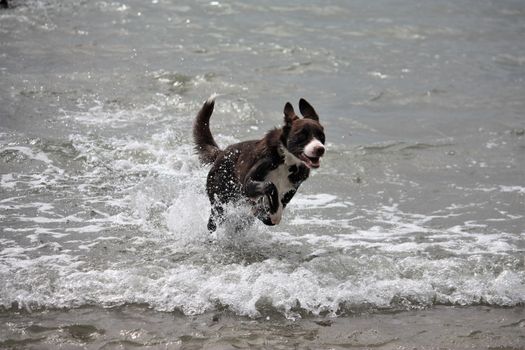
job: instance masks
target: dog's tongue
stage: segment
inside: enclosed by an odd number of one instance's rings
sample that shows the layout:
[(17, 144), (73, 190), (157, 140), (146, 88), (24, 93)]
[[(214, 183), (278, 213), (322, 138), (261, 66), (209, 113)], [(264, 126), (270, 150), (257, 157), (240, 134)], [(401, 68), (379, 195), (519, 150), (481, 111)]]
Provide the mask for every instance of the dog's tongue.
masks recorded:
[(310, 164), (312, 168), (319, 168), (320, 166), (320, 158), (319, 158), (314, 161), (310, 159), (308, 160), (310, 160)]
[(310, 158), (303, 154), (301, 155), (301, 159), (306, 166), (311, 169), (314, 168), (319, 168), (320, 166), (320, 158), (316, 158), (314, 159)]

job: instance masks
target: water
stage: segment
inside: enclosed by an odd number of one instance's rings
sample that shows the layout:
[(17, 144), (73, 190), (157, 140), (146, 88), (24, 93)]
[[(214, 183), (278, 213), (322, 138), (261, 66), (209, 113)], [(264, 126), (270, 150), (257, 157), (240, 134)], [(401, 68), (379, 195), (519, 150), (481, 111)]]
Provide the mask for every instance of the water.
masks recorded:
[[(307, 317), (344, 317), (358, 313), (404, 311), (445, 305), (513, 307), (520, 311), (525, 301), (525, 40), (525, 5), (519, 1), (348, 1), (285, 3), (278, 1), (247, 2), (223, 1), (97, 1), (19, 0), (0, 12), (0, 222), (0, 304), (8, 318), (21, 310), (36, 311), (93, 307), (114, 309), (139, 303), (154, 312), (179, 312), (187, 316), (226, 311), (236, 316), (263, 317), (270, 315), (295, 320)], [(305, 98), (317, 109), (326, 130), (328, 147), (320, 169), (313, 173), (286, 210), (281, 225), (269, 228), (259, 224), (242, 233), (232, 233), (227, 226), (211, 236), (205, 229), (210, 205), (203, 189), (208, 168), (201, 166), (191, 147), (191, 124), (203, 101), (213, 93), (219, 93), (211, 127), (221, 145), (261, 137), (266, 130), (281, 124), (283, 104)]]

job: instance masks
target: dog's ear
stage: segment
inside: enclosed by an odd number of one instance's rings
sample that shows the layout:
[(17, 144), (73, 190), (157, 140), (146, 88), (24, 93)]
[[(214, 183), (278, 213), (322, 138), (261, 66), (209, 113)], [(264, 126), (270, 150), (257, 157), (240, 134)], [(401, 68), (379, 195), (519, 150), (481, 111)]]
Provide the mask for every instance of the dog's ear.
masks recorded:
[(285, 104), (284, 111), (284, 118), (285, 126), (286, 126), (290, 127), (291, 125), (298, 117), (295, 113), (293, 107), (290, 102), (288, 102)]
[(287, 139), (291, 130), (293, 122), (299, 118), (295, 113), (293, 107), (290, 102), (285, 103), (284, 112), (284, 125), (282, 129), (281, 141), (286, 147), (287, 143)]
[(306, 118), (316, 120), (314, 121), (319, 121), (319, 117), (314, 109), (307, 101), (302, 98), (301, 98), (299, 102), (299, 106), (301, 114)]

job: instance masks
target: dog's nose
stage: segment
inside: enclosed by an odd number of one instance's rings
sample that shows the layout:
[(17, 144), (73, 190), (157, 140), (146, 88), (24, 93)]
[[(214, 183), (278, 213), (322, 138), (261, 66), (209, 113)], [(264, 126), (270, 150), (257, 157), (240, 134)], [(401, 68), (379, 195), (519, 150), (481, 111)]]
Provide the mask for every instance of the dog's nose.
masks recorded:
[(314, 149), (314, 152), (317, 157), (322, 157), (325, 152), (325, 148), (323, 146), (319, 146)]

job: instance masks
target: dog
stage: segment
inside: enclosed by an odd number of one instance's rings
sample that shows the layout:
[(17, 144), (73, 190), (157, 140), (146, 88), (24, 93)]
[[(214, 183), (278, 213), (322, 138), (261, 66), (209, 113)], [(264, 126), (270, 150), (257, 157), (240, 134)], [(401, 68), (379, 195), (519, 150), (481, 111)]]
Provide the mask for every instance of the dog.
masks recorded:
[(215, 97), (211, 96), (203, 105), (196, 117), (193, 127), (193, 135), (196, 151), (202, 164), (213, 164), (207, 176), (206, 191), (211, 204), (211, 212), (207, 227), (212, 233), (224, 219), (224, 206), (229, 203), (244, 201), (250, 205), (253, 216), (267, 225), (273, 226), (279, 224), (284, 210), (302, 183), (309, 177), (311, 169), (319, 168), (321, 158), (325, 153), (325, 136), (324, 129), (314, 108), (305, 100), (301, 98), (299, 102), (299, 108), (303, 118), (297, 117), (291, 104), (287, 102), (284, 108), (284, 126), (268, 131), (262, 139), (246, 141), (231, 145), (221, 150), (215, 141), (210, 130), (209, 123), (215, 105)]

